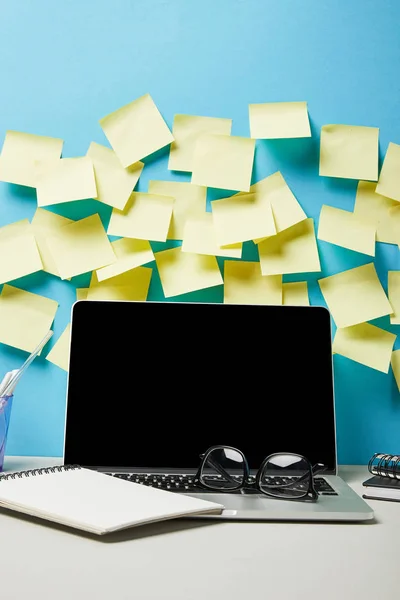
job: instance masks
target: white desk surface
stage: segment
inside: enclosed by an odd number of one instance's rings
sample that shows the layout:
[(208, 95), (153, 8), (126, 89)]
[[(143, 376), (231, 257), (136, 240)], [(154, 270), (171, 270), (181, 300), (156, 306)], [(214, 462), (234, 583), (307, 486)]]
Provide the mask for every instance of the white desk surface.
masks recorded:
[[(395, 600), (400, 598), (400, 502), (369, 501), (376, 514), (375, 522), (367, 524), (333, 524), (173, 521), (136, 528), (101, 538), (15, 514), (0, 508), (1, 569), (0, 600), (103, 600), (135, 599), (208, 600), (246, 600), (250, 598), (285, 600)], [(5, 470), (17, 470), (60, 464), (60, 459), (23, 457), (7, 457)], [(341, 467), (340, 475), (360, 494), (361, 483), (368, 475), (366, 467)]]

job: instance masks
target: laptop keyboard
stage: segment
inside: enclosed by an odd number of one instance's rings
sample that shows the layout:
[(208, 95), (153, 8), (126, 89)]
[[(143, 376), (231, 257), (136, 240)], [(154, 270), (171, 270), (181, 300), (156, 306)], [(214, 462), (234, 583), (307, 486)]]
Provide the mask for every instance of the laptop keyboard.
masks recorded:
[[(200, 493), (216, 493), (218, 490), (209, 490), (195, 484), (193, 476), (182, 474), (175, 475), (165, 474), (146, 474), (124, 473), (107, 473), (108, 475), (136, 483), (165, 490), (183, 493), (197, 492)], [(324, 478), (320, 477), (314, 478), (315, 489), (319, 495), (336, 496), (339, 495)], [(295, 477), (276, 477), (272, 478), (266, 477), (266, 483), (283, 484), (287, 484), (295, 480)], [(217, 475), (209, 475), (204, 478), (206, 483), (212, 484), (214, 481), (217, 485), (221, 480), (221, 476)], [(244, 490), (236, 490), (230, 491), (230, 493), (253, 494), (261, 493), (255, 489), (248, 488)]]

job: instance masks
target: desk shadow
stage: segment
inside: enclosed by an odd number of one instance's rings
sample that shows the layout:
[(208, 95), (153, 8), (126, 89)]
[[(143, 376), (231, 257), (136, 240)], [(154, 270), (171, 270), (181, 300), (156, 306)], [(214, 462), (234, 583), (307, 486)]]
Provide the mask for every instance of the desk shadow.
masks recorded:
[(226, 522), (226, 520), (190, 519), (172, 519), (149, 524), (142, 525), (102, 535), (95, 534), (29, 515), (8, 509), (0, 507), (0, 516), (4, 516), (21, 521), (48, 528), (82, 538), (91, 540), (102, 543), (111, 544), (143, 539), (144, 538), (175, 533), (182, 531), (186, 531), (203, 527), (211, 527)]
[(284, 525), (309, 526), (361, 526), (381, 524), (381, 521), (375, 517), (373, 519), (362, 521), (351, 521), (321, 520), (314, 520), (278, 519), (268, 519), (234, 520), (230, 521), (226, 519), (217, 522), (234, 523), (238, 526), (241, 524), (253, 525), (258, 526), (262, 524), (266, 525), (279, 524)]

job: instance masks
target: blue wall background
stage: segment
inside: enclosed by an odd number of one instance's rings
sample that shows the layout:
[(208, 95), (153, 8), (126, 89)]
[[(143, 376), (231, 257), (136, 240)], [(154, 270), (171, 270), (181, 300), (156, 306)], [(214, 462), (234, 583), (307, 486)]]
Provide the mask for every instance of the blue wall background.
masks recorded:
[[(390, 140), (400, 144), (400, 3), (396, 0), (381, 2), (374, 0), (201, 0), (71, 0), (67, 2), (2, 0), (0, 7), (0, 137), (2, 141), (7, 128), (64, 138), (64, 157), (84, 155), (91, 141), (107, 143), (97, 120), (146, 92), (150, 92), (171, 127), (175, 112), (233, 118), (233, 135), (249, 136), (247, 104), (272, 101), (308, 100), (313, 139), (258, 141), (253, 182), (280, 168), (307, 214), (317, 220), (322, 203), (352, 210), (357, 182), (318, 177), (319, 132), (322, 124), (337, 123), (379, 126), (381, 161)], [(391, 372), (387, 376), (336, 355), (335, 361), (336, 403), (340, 463), (365, 463), (373, 451), (400, 452), (400, 396)], [(43, 359), (38, 359), (18, 386), (7, 453), (56, 456), (62, 454), (65, 404), (66, 373)], [(63, 281), (42, 272), (12, 283), (60, 301), (54, 327), (56, 339), (69, 320), (76, 287), (87, 284), (87, 276)], [(316, 279), (369, 262), (370, 258), (319, 241), (323, 272), (308, 276), (312, 304), (324, 304)], [(34, 190), (0, 183), (0, 226), (33, 215), (36, 207)], [(162, 152), (146, 164), (138, 189), (146, 191), (149, 178), (188, 180), (167, 170), (168, 153)], [(388, 269), (400, 269), (398, 247), (377, 243), (376, 267), (386, 289)], [(99, 211), (105, 224), (111, 209), (90, 200), (54, 209), (65, 216), (80, 218)], [(25, 359), (25, 353), (0, 345), (0, 372), (16, 367)], [(222, 301), (221, 287), (183, 296), (179, 300)], [(164, 299), (156, 270), (152, 277), (149, 299)], [(292, 338), (292, 352), (302, 352), (302, 339)], [(244, 258), (257, 259), (253, 245), (247, 244)], [(387, 317), (376, 323), (397, 333)], [(257, 397), (254, 403), (271, 399)], [(155, 250), (166, 246), (155, 243)]]

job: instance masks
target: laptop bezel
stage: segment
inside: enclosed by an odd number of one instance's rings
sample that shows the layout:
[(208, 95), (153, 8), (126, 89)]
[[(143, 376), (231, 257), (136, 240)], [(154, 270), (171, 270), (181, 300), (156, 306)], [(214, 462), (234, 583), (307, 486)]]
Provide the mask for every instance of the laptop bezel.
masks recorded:
[[(156, 305), (165, 304), (169, 304), (164, 302), (151, 301), (139, 302), (123, 301), (105, 300), (76, 300), (71, 307), (71, 323), (70, 350), (66, 391), (65, 416), (64, 425), (63, 462), (65, 465), (65, 454), (67, 439), (67, 421), (70, 372), (70, 359), (72, 348), (72, 344), (74, 324), (74, 315), (75, 307), (83, 302), (97, 305), (102, 304), (118, 304), (122, 303), (127, 304), (152, 304)], [(333, 438), (334, 444), (334, 468), (324, 471), (324, 475), (338, 475), (337, 442), (336, 407), (335, 397), (334, 378), (333, 353), (331, 351), (331, 365), (332, 387), (333, 416), (334, 434)], [(324, 310), (330, 315), (329, 311), (326, 307), (317, 305), (311, 306), (299, 306), (294, 308), (310, 310)], [(99, 465), (88, 467), (106, 471), (116, 470), (127, 471), (130, 469), (119, 469), (117, 465), (115, 468), (109, 467), (105, 469)], [(212, 304), (206, 303), (194, 302), (189, 304), (195, 306), (197, 305)], [(173, 304), (188, 304), (188, 303), (179, 302)], [(331, 338), (331, 325), (330, 323), (329, 332)], [(143, 466), (143, 471), (147, 468)], [(140, 471), (142, 469), (136, 469)]]

